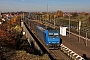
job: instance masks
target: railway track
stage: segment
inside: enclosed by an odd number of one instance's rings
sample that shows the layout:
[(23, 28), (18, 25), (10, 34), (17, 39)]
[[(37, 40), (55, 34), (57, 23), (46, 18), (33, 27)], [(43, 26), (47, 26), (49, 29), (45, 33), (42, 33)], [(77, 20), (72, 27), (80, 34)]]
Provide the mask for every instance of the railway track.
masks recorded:
[(41, 40), (34, 34), (36, 38), (37, 38), (40, 43), (38, 44), (42, 43), (41, 44), (46, 50), (49, 55), (50, 57), (51, 55), (51, 60), (73, 60), (68, 56), (66, 55), (68, 54), (63, 53), (60, 49), (56, 50), (52, 50), (54, 49), (50, 50), (48, 48), (48, 46), (47, 48), (44, 42), (44, 41)]
[(42, 43), (40, 44), (46, 49), (48, 54), (49, 54), (50, 57), (51, 55), (51, 60), (73, 60), (68, 56), (66, 55), (68, 54), (63, 53), (60, 49), (56, 50), (52, 50), (54, 49), (50, 50), (48, 48), (48, 46), (47, 48), (44, 42), (45, 41), (40, 40), (34, 33), (34, 35), (38, 40), (40, 43), (38, 44)]
[(52, 55), (55, 60), (73, 60), (70, 58), (60, 50), (50, 50), (50, 54)]
[[(60, 50), (49, 50), (48, 47), (47, 48), (44, 42), (45, 41), (40, 40), (35, 34), (33, 31), (34, 30), (29, 30), (34, 34), (31, 34), (35, 36), (34, 39), (36, 37), (37, 38), (39, 42), (38, 44), (40, 47), (42, 44), (41, 50), (43, 46), (45, 51), (46, 50), (47, 50), (46, 54), (47, 52), (51, 58), (51, 60), (70, 60), (72, 59), (65, 54), (59, 49)], [(40, 44), (41, 45), (39, 45), (39, 44)]]
[[(51, 53), (51, 55), (53, 56), (54, 59), (56, 59), (56, 60), (71, 60), (74, 59), (74, 60), (86, 60), (82, 57), (73, 51), (69, 49), (70, 49), (63, 45), (63, 43), (61, 49), (63, 52), (60, 51), (60, 50), (58, 51), (58, 50), (52, 50), (48, 52)], [(34, 22), (37, 22), (37, 23), (42, 24), (41, 22), (35, 21)], [(65, 54), (67, 54), (70, 58), (67, 58)], [(49, 24), (50, 27), (54, 26), (52, 24)], [(44, 25), (48, 26), (47, 24), (44, 24)], [(56, 27), (58, 28), (57, 26)], [(64, 54), (64, 53), (66, 53)], [(55, 53), (55, 54), (54, 54)], [(65, 55), (65, 56), (64, 55)], [(64, 56), (64, 57), (63, 56)], [(72, 59), (71, 59), (72, 58)]]
[[(41, 48), (41, 49), (45, 50), (46, 49), (48, 53), (51, 57), (51, 60), (71, 60), (71, 58), (66, 55), (60, 50), (50, 50), (46, 47), (45, 43), (36, 36), (33, 30), (29, 30), (33, 33), (32, 36), (34, 34), (35, 37), (33, 37), (34, 39), (36, 37), (40, 43), (37, 44), (41, 47), (41, 44), (44, 48), (45, 49)], [(35, 40), (36, 40), (37, 39), (35, 39)], [(44, 50), (44, 52), (45, 52), (45, 51)]]

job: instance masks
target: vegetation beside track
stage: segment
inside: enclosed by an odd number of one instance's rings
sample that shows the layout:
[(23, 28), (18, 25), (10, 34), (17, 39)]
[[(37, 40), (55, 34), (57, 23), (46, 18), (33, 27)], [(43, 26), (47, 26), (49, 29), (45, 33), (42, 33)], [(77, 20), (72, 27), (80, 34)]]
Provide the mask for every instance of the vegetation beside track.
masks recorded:
[(36, 59), (41, 60), (50, 60), (50, 59), (47, 54), (45, 54), (41, 56), (40, 57), (39, 51), (36, 50), (35, 47), (31, 46), (33, 45), (30, 46), (28, 42), (26, 37), (22, 35), (22, 28), (20, 26), (20, 20), (18, 20), (17, 19), (16, 16), (14, 20), (16, 19), (17, 21), (15, 21), (15, 22), (11, 24), (10, 21), (7, 21), (3, 22), (1, 26), (0, 27), (1, 27), (0, 32), (1, 36), (0, 34), (0, 60), (32, 60)]

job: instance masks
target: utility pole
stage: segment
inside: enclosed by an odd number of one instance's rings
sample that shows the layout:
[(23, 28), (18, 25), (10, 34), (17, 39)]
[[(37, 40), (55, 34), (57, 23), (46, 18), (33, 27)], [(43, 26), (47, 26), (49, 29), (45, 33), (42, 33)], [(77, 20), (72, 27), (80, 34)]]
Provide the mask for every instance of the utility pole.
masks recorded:
[(23, 13), (23, 21), (24, 19), (24, 11)]
[(0, 12), (0, 19), (1, 17), (1, 10)]
[(88, 39), (88, 33), (89, 31), (86, 27), (86, 41), (85, 45), (87, 46), (87, 45), (88, 41), (87, 43)]
[(47, 5), (47, 21), (48, 19), (48, 3)]
[(54, 16), (54, 30), (55, 28), (55, 23), (56, 25), (55, 20), (56, 16)]
[(79, 44), (80, 42), (80, 34), (81, 24), (81, 20), (79, 20)]
[(69, 14), (69, 38), (70, 36), (70, 12)]
[(48, 18), (48, 3), (47, 5), (47, 15), (46, 24), (46, 28), (47, 30), (47, 26), (48, 22), (47, 24)]
[(87, 31), (86, 34), (86, 44), (85, 44), (87, 47)]

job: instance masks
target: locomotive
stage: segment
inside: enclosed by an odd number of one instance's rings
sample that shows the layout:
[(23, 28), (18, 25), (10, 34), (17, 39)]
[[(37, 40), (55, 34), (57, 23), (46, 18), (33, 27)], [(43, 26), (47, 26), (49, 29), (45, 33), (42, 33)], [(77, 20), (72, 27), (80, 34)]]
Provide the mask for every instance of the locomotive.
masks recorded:
[(60, 34), (58, 30), (52, 29), (52, 28), (41, 25), (37, 25), (37, 23), (36, 23), (31, 20), (30, 22), (30, 20), (28, 21), (27, 22), (28, 27), (30, 27), (30, 29), (34, 31), (34, 33), (41, 39), (39, 40), (43, 40), (43, 41), (48, 48), (51, 49), (56, 49), (60, 48), (61, 41), (60, 36)]

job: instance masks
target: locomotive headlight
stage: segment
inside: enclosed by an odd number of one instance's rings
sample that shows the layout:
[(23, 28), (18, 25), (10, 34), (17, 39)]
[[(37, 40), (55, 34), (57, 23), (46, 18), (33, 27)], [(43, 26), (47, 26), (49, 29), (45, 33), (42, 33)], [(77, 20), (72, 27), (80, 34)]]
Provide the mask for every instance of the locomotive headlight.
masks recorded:
[(49, 43), (51, 43), (50, 41)]
[(53, 39), (55, 39), (54, 37)]

